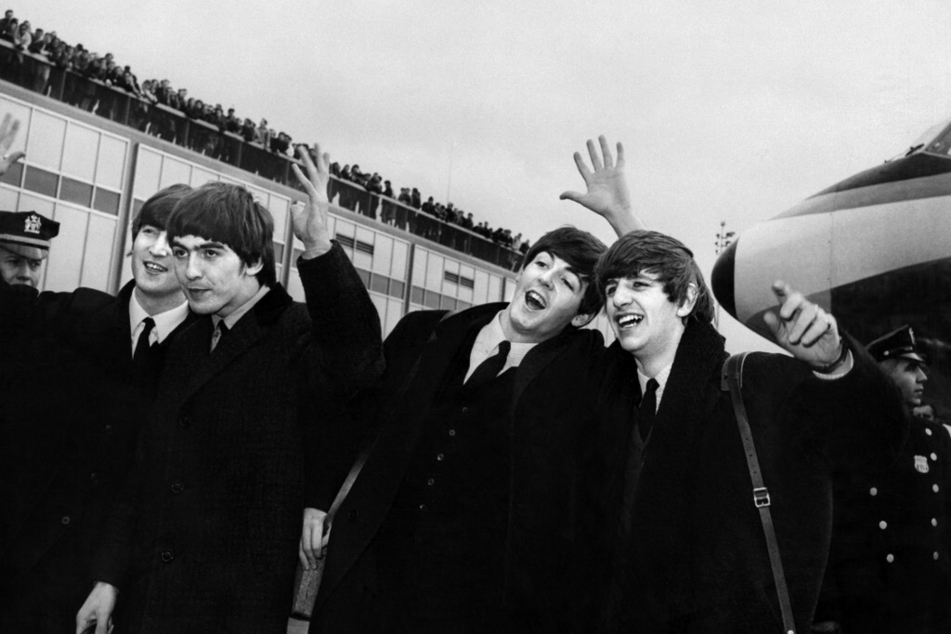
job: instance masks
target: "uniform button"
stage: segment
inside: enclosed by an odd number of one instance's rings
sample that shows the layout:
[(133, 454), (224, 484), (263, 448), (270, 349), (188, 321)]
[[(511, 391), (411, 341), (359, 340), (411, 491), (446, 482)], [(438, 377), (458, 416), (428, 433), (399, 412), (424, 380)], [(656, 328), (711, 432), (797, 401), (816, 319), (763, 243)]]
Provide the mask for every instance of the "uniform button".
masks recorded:
[(938, 484), (934, 484), (932, 488), (935, 493), (938, 493), (940, 489), (939, 485)]
[(933, 553), (933, 557), (936, 562), (939, 558), (939, 554), (937, 551)]
[(450, 429), (448, 432), (448, 434), (450, 437), (454, 437), (456, 435), (456, 431), (454, 429)]
[(94, 485), (98, 485), (100, 481), (100, 477), (98, 473), (94, 472), (90, 474), (90, 482)]
[(436, 481), (432, 478), (430, 478), (429, 480), (428, 478), (427, 485), (429, 486), (433, 486), (435, 482)]
[(71, 518), (68, 516), (62, 516), (61, 521), (62, 525), (67, 526), (71, 523)]
[(183, 492), (184, 488), (183, 483), (176, 481), (171, 484), (171, 489), (174, 494), (179, 494)]
[(174, 559), (174, 555), (172, 551), (168, 550), (161, 553), (161, 558), (162, 562), (166, 563), (170, 563)]
[(103, 427), (104, 431), (107, 435), (111, 435), (113, 432), (113, 427), (111, 424), (107, 424)]
[(192, 423), (190, 417), (184, 415), (179, 418), (179, 424), (181, 428), (185, 429), (190, 427)]
[(872, 487), (869, 491), (869, 492), (871, 496), (876, 496), (878, 492), (876, 487)]
[(938, 523), (936, 519), (937, 518), (932, 518), (931, 521), (932, 526), (935, 527), (936, 527)]
[(885, 521), (880, 521), (879, 524), (879, 528), (883, 530), (885, 530), (887, 527), (887, 522)]
[(352, 522), (356, 522), (359, 517), (359, 511), (356, 509), (352, 509), (348, 511), (347, 517), (348, 521)]
[(465, 406), (461, 408), (461, 412), (464, 413), (464, 414), (469, 412), (469, 407)]
[(889, 564), (890, 563), (894, 562), (895, 557), (891, 554), (889, 554), (886, 556), (886, 560)]
[(928, 428), (926, 428), (925, 431), (926, 435), (931, 436), (932, 434), (932, 430)]
[(937, 457), (936, 453), (932, 453), (931, 452), (930, 457), (932, 461), (937, 461), (938, 457)]
[(443, 453), (439, 453), (438, 455), (437, 453), (436, 460), (439, 461), (443, 461), (444, 459), (444, 455)]
[(420, 504), (419, 506), (419, 510), (423, 511), (427, 510), (425, 509), (427, 508), (425, 504)]

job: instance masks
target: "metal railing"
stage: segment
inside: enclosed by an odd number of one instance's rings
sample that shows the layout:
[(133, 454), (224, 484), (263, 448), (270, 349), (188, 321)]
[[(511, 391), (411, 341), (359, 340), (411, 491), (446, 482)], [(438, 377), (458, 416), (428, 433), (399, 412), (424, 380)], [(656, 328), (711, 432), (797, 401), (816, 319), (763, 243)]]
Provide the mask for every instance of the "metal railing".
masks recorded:
[[(131, 93), (78, 73), (58, 67), (44, 57), (16, 50), (10, 42), (0, 40), (0, 78), (25, 88), (62, 102), (284, 185), (301, 189), (292, 173), (291, 164), (299, 162), (205, 121), (193, 118), (176, 109), (141, 98)], [(446, 222), (394, 199), (371, 192), (355, 183), (333, 176), (329, 189), (330, 199), (344, 208), (509, 270), (517, 270), (522, 255), (513, 248), (497, 243), (464, 227)]]

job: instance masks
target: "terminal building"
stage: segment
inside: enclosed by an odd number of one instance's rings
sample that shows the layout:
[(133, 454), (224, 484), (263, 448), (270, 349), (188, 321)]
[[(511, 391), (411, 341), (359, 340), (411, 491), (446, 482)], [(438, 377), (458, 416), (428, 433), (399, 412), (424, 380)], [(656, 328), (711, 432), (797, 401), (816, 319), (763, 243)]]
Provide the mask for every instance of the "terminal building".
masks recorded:
[[(126, 255), (131, 245), (130, 221), (136, 209), (158, 190), (178, 182), (196, 187), (213, 180), (244, 185), (273, 215), (275, 227), (274, 244), (278, 279), (295, 299), (304, 301), (295, 263), (302, 246), (292, 235), (290, 204), (305, 197), (289, 169), (293, 160), (167, 107), (142, 100), (126, 92), (52, 66), (42, 58), (27, 53), (17, 71), (0, 67), (0, 115), (9, 113), (21, 123), (12, 151), (23, 150), (27, 156), (0, 179), (0, 210), (35, 211), (61, 223), (41, 278), (40, 290), (71, 291), (80, 285), (114, 293), (132, 276)], [(511, 300), (521, 254), (460, 226), (442, 222), (400, 202), (371, 193), (354, 183), (331, 177), (331, 232), (347, 253), (368, 288), (386, 334), (410, 311), (424, 309), (462, 310), (476, 304)], [(599, 318), (598, 327), (608, 335), (606, 320)], [(36, 84), (37, 75), (47, 77), (43, 85)]]

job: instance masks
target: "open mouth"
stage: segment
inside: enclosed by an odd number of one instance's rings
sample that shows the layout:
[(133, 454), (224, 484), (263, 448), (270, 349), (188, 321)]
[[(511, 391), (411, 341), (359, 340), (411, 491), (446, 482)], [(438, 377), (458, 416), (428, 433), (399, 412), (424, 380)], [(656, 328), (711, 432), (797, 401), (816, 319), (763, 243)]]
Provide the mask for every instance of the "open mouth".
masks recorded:
[(623, 328), (637, 325), (644, 319), (644, 315), (634, 314), (624, 314), (616, 317), (616, 322), (620, 328)]
[(154, 273), (162, 273), (169, 272), (167, 268), (153, 262), (145, 262), (144, 266), (147, 271)]
[(546, 301), (541, 295), (534, 291), (531, 290), (526, 292), (525, 297), (525, 302), (528, 307), (533, 310), (541, 310), (547, 307)]

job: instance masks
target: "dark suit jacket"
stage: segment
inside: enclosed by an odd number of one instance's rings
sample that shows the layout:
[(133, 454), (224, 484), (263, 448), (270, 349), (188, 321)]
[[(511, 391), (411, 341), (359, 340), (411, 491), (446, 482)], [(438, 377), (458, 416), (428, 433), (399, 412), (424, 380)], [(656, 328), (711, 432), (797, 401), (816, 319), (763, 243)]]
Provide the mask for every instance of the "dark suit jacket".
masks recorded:
[[(594, 331), (568, 331), (535, 347), (518, 366), (508, 422), (511, 435), (511, 476), (508, 538), (499, 546), (505, 550), (505, 599), (512, 628), (521, 631), (557, 631), (571, 629), (572, 611), (583, 602), (572, 596), (582, 593), (587, 582), (574, 574), (579, 461), (591, 429), (592, 402), (589, 397), (597, 380), (592, 369), (604, 350), (602, 336)], [(490, 304), (469, 309), (439, 322), (442, 311), (407, 314), (386, 341), (387, 372), (371, 398), (380, 433), (362, 471), (335, 518), (328, 558), (310, 632), (373, 632), (382, 629), (385, 618), (377, 594), (374, 539), (389, 510), (413, 452), (419, 431), (453, 358), (471, 330), (485, 325), (505, 304)]]
[[(782, 631), (782, 622), (759, 515), (753, 504), (752, 485), (729, 393), (722, 390), (720, 372), (726, 356), (721, 336), (710, 326), (690, 322), (680, 343), (657, 414), (634, 499), (632, 549), (620, 560), (617, 537), (626, 448), (640, 393), (633, 357), (614, 344), (609, 352), (616, 355), (612, 377), (605, 381), (607, 401), (603, 409), (604, 432), (599, 473), (592, 478), (593, 496), (605, 502), (601, 511), (591, 513), (609, 546), (597, 568), (609, 572), (617, 560), (628, 577), (620, 593), (620, 605), (608, 606), (607, 631), (736, 633)], [(833, 382), (817, 379), (807, 365), (784, 355), (752, 354), (745, 363), (743, 393), (764, 479), (772, 500), (771, 509), (798, 631), (808, 631), (822, 579), (831, 537), (833, 476), (837, 469), (864, 469), (888, 463), (899, 451), (907, 430), (896, 389), (867, 356), (852, 345), (855, 365), (847, 376)], [(615, 587), (604, 596), (617, 596)]]
[(96, 559), (93, 576), (120, 588), (117, 618), (130, 632), (282, 632), (286, 631), (303, 507), (303, 428), (321, 425), (347, 392), (376, 377), (382, 368), (379, 319), (364, 286), (337, 244), (327, 255), (298, 263), (308, 305), (294, 303), (281, 286), (276, 284), (219, 342), (214, 352), (209, 354), (212, 318), (205, 315), (181, 333), (169, 350), (157, 397), (140, 438), (133, 475), (111, 518), (104, 547)]
[[(24, 612), (61, 613), (66, 623), (71, 623), (88, 590), (88, 572), (105, 517), (130, 471), (140, 427), (154, 394), (161, 359), (146, 374), (138, 374), (132, 365), (129, 303), (135, 282), (128, 283), (116, 297), (90, 289), (79, 289), (71, 293), (42, 293), (35, 301), (25, 302), (18, 309), (24, 322), (18, 331), (20, 351), (0, 392), (3, 404), (0, 422), (0, 468), (3, 472), (5, 510), (0, 527), (0, 571), (5, 579), (17, 579), (14, 591), (21, 587), (29, 596), (17, 595), (16, 605)], [(172, 333), (160, 346), (160, 357), (176, 333)], [(24, 579), (34, 579), (35, 587), (28, 587)]]

